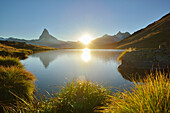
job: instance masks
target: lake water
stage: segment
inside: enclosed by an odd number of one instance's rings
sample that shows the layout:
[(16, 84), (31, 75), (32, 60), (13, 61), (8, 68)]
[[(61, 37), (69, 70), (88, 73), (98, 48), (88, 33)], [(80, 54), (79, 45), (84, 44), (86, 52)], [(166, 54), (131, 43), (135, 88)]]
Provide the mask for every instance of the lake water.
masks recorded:
[(58, 91), (58, 87), (55, 86), (60, 86), (64, 85), (65, 82), (70, 81), (74, 78), (82, 80), (91, 80), (100, 84), (104, 84), (105, 86), (109, 86), (113, 87), (112, 91), (115, 91), (120, 88), (120, 89), (127, 88), (132, 84), (130, 81), (124, 79), (117, 69), (120, 64), (121, 63), (117, 61), (117, 57), (124, 51), (121, 50), (107, 49), (100, 49), (92, 50), (85, 48), (87, 49), (69, 49), (50, 51), (46, 52), (38, 53), (31, 55), (25, 60), (21, 61), (27, 70), (35, 75), (37, 79), (36, 84), (37, 88), (43, 91), (46, 90), (50, 92), (54, 90), (54, 91)]

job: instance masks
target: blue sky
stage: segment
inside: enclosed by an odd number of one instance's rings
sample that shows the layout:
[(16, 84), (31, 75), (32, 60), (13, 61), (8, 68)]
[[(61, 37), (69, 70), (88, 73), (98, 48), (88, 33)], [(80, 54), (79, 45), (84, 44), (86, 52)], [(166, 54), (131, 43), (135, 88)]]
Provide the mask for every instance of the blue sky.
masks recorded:
[(128, 32), (132, 33), (140, 29), (157, 20), (169, 12), (170, 12), (170, 0), (0, 0), (0, 37), (15, 37), (23, 39), (38, 39), (44, 28), (45, 28), (54, 36), (59, 39), (64, 40), (78, 40), (79, 37), (86, 33), (91, 34), (95, 38), (107, 34), (111, 35), (115, 34), (119, 31), (124, 32)]

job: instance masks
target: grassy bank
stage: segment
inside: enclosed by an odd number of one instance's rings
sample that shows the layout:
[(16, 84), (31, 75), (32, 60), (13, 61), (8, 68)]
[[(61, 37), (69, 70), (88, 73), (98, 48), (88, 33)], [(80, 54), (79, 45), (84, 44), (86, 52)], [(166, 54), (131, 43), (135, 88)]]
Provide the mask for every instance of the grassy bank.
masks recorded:
[(55, 50), (58, 48), (54, 48), (45, 46), (34, 45), (25, 43), (26, 42), (18, 42), (4, 41), (0, 41), (0, 43), (6, 46), (9, 46), (17, 49), (21, 49), (32, 50), (34, 52), (42, 51), (49, 50)]
[(2, 67), (1, 65), (0, 70), (0, 101), (1, 103), (5, 103), (9, 104), (11, 102), (15, 101), (17, 98), (11, 93), (13, 93), (18, 96), (26, 100), (31, 100), (33, 97), (33, 93), (35, 90), (35, 85), (33, 84), (35, 80), (35, 79), (34, 75), (30, 73), (22, 68), (16, 66), (8, 67)]
[(63, 87), (61, 89), (59, 93), (51, 95), (50, 99), (43, 96), (42, 95), (41, 99), (35, 99), (32, 101), (24, 101), (24, 99), (18, 98), (17, 103), (17, 105), (11, 107), (3, 105), (5, 112), (45, 112), (56, 113), (54, 112), (61, 113), (81, 113), (94, 112), (113, 113), (111, 112), (120, 113), (156, 113), (168, 113), (170, 109), (170, 88), (169, 73), (164, 73), (158, 72), (154, 75), (148, 75), (148, 77), (140, 82), (135, 82), (134, 80), (134, 87), (132, 87), (131, 91), (125, 90), (122, 92), (111, 94), (109, 90), (100, 85), (93, 82), (87, 81), (77, 81), (73, 80), (73, 81), (68, 83)]
[(35, 76), (31, 73), (25, 70), (23, 66), (18, 58), (10, 57), (1, 57), (0, 55), (0, 112), (4, 112), (2, 110), (2, 105), (16, 105), (16, 102), (18, 98), (14, 95), (16, 95), (21, 98), (22, 98), (27, 101), (33, 100), (34, 93), (35, 91), (35, 87), (34, 83), (36, 79), (35, 80)]
[(19, 59), (11, 57), (1, 57), (0, 55), (0, 103), (7, 103), (12, 101), (16, 99), (14, 95), (13, 95), (9, 92), (12, 92), (21, 97), (25, 99), (26, 99), (30, 100), (28, 99), (32, 98), (35, 88), (34, 84), (33, 84), (35, 80), (35, 76), (29, 72), (25, 70), (23, 65), (21, 63)]
[(32, 50), (22, 49), (17, 49), (13, 47), (1, 44), (0, 45), (0, 56), (4, 57), (8, 57), (8, 56), (17, 58), (22, 59), (28, 58), (27, 57), (27, 55), (29, 55), (33, 53), (33, 51)]
[(7, 56), (9, 57), (1, 57), (0, 55), (0, 66), (7, 67), (15, 66), (18, 67), (23, 68), (23, 66), (18, 58), (11, 57)]
[(8, 56), (17, 58), (22, 59), (24, 59), (28, 57), (28, 55), (32, 54), (36, 52), (51, 50), (55, 50), (58, 48), (54, 48), (43, 46), (33, 45), (24, 43), (22, 42), (16, 42), (4, 41), (0, 41), (0, 56), (6, 57)]
[(0, 112), (3, 112), (2, 106), (5, 105), (12, 105), (10, 106), (16, 105), (18, 98), (21, 98), (25, 100), (25, 101), (29, 101), (33, 100), (35, 89), (35, 85), (34, 83), (36, 79), (34, 75), (31, 73), (25, 70), (23, 65), (21, 64), (20, 59), (25, 59), (29, 55), (34, 53), (32, 52), (36, 52), (48, 50), (54, 50), (57, 48), (53, 48), (42, 46), (38, 46), (24, 43), (18, 42), (12, 42), (4, 41), (0, 41)]

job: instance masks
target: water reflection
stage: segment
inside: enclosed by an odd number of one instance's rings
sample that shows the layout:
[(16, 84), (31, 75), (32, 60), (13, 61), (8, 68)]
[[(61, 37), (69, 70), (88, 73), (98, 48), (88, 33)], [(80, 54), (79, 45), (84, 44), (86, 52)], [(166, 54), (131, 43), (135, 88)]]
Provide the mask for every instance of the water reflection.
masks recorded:
[(131, 81), (141, 81), (139, 80), (143, 79), (147, 77), (146, 75), (150, 74), (151, 70), (141, 69), (130, 68), (121, 66), (120, 67), (119, 65), (118, 70), (121, 74), (124, 79)]
[(33, 57), (38, 57), (43, 64), (43, 65), (46, 69), (49, 65), (51, 63), (56, 59), (59, 54), (57, 51), (57, 53), (54, 51), (51, 51), (47, 52), (37, 53), (30, 56)]
[(82, 60), (85, 62), (87, 62), (91, 60), (91, 56), (90, 49), (86, 48), (84, 50), (83, 48), (83, 53), (81, 55)]
[(152, 76), (156, 76), (157, 74), (155, 73), (159, 72), (164, 73), (169, 73), (170, 71), (169, 69), (161, 69), (163, 70), (159, 69), (143, 69), (133, 68), (129, 68), (132, 66), (126, 66), (120, 65), (118, 68), (118, 70), (121, 74), (124, 79), (131, 81), (138, 81), (138, 82), (142, 80), (147, 78), (148, 76), (148, 75), (152, 74)]
[(99, 59), (106, 63), (117, 59), (117, 58), (120, 54), (123, 51), (115, 50), (91, 50), (87, 48), (83, 49), (82, 51), (82, 49), (78, 50), (79, 49), (71, 50), (73, 49), (59, 50), (51, 51), (39, 53), (34, 54), (29, 57), (34, 57), (39, 58), (45, 68), (49, 68), (48, 67), (53, 61), (57, 60), (58, 57), (65, 56), (69, 56), (76, 55), (76, 59), (81, 59), (81, 61), (86, 62), (88, 62), (92, 60), (92, 57), (98, 58)]
[(68, 80), (71, 80), (76, 77), (77, 80), (77, 78), (82, 81), (88, 79), (86, 80), (91, 80), (95, 82), (102, 83), (107, 83), (108, 87), (110, 85), (114, 87), (125, 87), (129, 86), (126, 84), (131, 84), (130, 82), (125, 80), (118, 71), (117, 68), (121, 62), (117, 62), (117, 58), (122, 52), (123, 51), (115, 50), (106, 50), (102, 49), (98, 50), (80, 49), (62, 49), (64, 50), (59, 50), (46, 52), (42, 53), (37, 53), (32, 55), (27, 59), (23, 61), (22, 62), (27, 70), (31, 72), (35, 75), (38, 80), (36, 83), (37, 87), (43, 90), (51, 91), (52, 90), (56, 90), (59, 88), (53, 87), (50, 86), (61, 85)]

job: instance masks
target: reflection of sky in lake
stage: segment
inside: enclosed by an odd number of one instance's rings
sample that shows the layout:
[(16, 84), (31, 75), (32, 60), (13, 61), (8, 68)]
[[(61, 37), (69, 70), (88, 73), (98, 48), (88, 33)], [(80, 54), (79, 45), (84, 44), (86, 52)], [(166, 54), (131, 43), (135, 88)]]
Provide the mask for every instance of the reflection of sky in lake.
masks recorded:
[(80, 78), (85, 78), (96, 82), (105, 84), (110, 85), (116, 88), (129, 86), (131, 83), (123, 78), (116, 68), (121, 64), (117, 62), (117, 58), (121, 53), (123, 51), (115, 50), (106, 50), (102, 49), (98, 50), (90, 50), (86, 48), (86, 49), (82, 50), (78, 49), (72, 50), (59, 50), (40, 53), (37, 53), (32, 55), (27, 59), (22, 61), (22, 62), (27, 70), (31, 72), (36, 76), (38, 80), (36, 83), (39, 89), (50, 91), (51, 90), (57, 90), (57, 88), (52, 86), (58, 85), (62, 85), (69, 80), (71, 80), (75, 77)]

